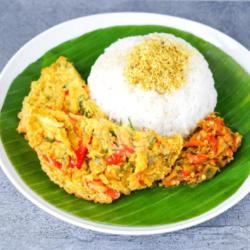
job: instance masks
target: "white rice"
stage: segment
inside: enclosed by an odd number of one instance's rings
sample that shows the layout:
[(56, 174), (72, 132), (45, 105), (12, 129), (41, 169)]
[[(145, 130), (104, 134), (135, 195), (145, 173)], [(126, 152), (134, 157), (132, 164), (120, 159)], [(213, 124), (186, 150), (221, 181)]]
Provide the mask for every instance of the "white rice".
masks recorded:
[[(117, 41), (107, 48), (104, 53), (100, 56), (92, 67), (88, 80), (91, 94), (92, 97), (102, 109), (105, 112), (109, 115), (109, 118), (118, 122), (127, 123), (131, 121), (134, 127), (139, 128), (150, 128), (163, 135), (170, 135), (178, 133), (184, 136), (189, 135), (195, 128), (199, 120), (204, 118), (211, 112), (213, 112), (216, 105), (217, 95), (214, 85), (212, 74), (205, 59), (200, 52), (184, 40), (169, 34), (159, 33), (155, 33), (144, 36), (137, 36), (124, 38)], [(171, 93), (166, 93), (162, 95), (155, 91), (145, 91), (140, 86), (136, 86), (128, 83), (124, 75), (124, 70), (126, 66), (126, 59), (129, 52), (134, 46), (146, 38), (157, 36), (167, 39), (175, 40), (182, 43), (193, 52), (188, 64), (188, 71), (185, 84), (180, 88)]]

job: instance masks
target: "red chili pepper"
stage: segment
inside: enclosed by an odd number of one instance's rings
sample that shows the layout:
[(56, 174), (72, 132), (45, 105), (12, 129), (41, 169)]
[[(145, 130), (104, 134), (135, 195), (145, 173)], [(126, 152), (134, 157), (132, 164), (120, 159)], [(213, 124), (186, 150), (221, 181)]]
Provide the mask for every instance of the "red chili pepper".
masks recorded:
[(190, 138), (185, 144), (185, 147), (195, 147), (202, 146), (205, 144), (203, 142), (194, 138)]
[(52, 159), (54, 166), (58, 167), (56, 168), (61, 168), (62, 166), (62, 164), (61, 163), (57, 161)]
[(62, 166), (63, 165), (59, 162), (45, 155), (43, 157), (49, 164), (54, 166), (60, 169)]
[(207, 161), (208, 156), (205, 154), (197, 154), (199, 155), (192, 154), (188, 154), (187, 156), (190, 163), (195, 165), (199, 165), (203, 164), (206, 159)]
[(83, 161), (84, 163), (85, 158), (88, 153), (88, 149), (82, 145), (81, 141), (78, 148), (75, 152), (76, 154), (77, 162), (76, 167), (79, 168), (81, 168)]
[(134, 153), (134, 149), (131, 147), (126, 146), (128, 145), (123, 145), (123, 148), (122, 149), (118, 149), (116, 152), (111, 155), (112, 156), (107, 157), (106, 161), (107, 165), (116, 165), (124, 161), (124, 155), (126, 155), (126, 153)]
[(78, 148), (75, 150), (76, 160), (76, 161), (70, 157), (69, 160), (69, 167), (73, 168), (76, 167), (79, 169), (80, 169), (88, 153), (88, 149), (87, 148), (83, 146), (82, 142), (80, 140)]
[(218, 125), (223, 126), (225, 125), (223, 119), (219, 118), (221, 117), (217, 117), (216, 116), (215, 121)]
[(161, 142), (158, 138), (156, 141), (157, 145), (160, 145), (161, 143)]
[(107, 165), (116, 165), (122, 162), (123, 162), (123, 158), (121, 154), (121, 152), (117, 152), (119, 153), (115, 153), (108, 157), (106, 160)]
[(117, 190), (107, 187), (106, 191), (104, 192), (114, 200), (119, 198), (120, 196), (120, 194)]
[(217, 153), (218, 147), (218, 142), (216, 138), (214, 138), (216, 137), (212, 135), (208, 135), (207, 138), (207, 139), (211, 146), (214, 153)]
[(128, 145), (123, 145), (123, 149), (125, 152), (126, 154), (126, 152), (130, 153), (134, 153), (135, 152), (134, 148), (130, 147), (126, 146)]
[(116, 190), (105, 185), (102, 181), (97, 179), (97, 180), (90, 181), (96, 185), (99, 185), (105, 188), (105, 189), (104, 193), (111, 197), (112, 199), (113, 200), (118, 199), (120, 196), (120, 192)]
[(186, 177), (190, 175), (190, 172), (185, 170), (183, 170), (182, 173), (182, 175)]
[(43, 155), (43, 158), (48, 162), (50, 162), (50, 159), (45, 155)]

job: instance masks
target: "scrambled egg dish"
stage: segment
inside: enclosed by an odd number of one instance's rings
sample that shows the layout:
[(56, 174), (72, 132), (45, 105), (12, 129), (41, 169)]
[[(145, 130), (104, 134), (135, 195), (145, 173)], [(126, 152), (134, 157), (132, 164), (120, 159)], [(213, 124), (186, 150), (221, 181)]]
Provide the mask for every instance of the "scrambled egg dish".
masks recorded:
[(121, 194), (127, 195), (132, 191), (152, 186), (155, 181), (163, 179), (165, 175), (169, 174), (183, 146), (183, 140), (181, 136), (163, 137), (151, 130), (145, 129), (141, 131), (134, 130), (132, 126), (126, 125), (118, 125), (108, 120), (105, 115), (90, 98), (87, 86), (73, 66), (64, 57), (60, 57), (55, 63), (42, 71), (40, 79), (32, 83), (31, 91), (28, 96), (24, 99), (23, 108), (19, 115), (20, 120), (18, 131), (24, 134), (31, 147), (37, 152), (42, 168), (52, 180), (69, 193), (74, 194), (78, 197), (102, 203), (110, 203), (114, 200), (119, 198)]

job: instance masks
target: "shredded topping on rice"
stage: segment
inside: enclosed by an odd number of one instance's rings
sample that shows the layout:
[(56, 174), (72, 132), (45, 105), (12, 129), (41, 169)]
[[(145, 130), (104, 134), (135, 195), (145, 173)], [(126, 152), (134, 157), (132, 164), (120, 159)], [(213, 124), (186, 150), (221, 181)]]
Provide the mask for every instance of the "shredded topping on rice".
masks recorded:
[(155, 38), (147, 39), (140, 43), (132, 49), (128, 56), (127, 66), (125, 70), (125, 76), (130, 83), (134, 85), (140, 85), (143, 89), (148, 90), (154, 90), (161, 94), (163, 94), (167, 92), (171, 92), (179, 88), (185, 84), (186, 72), (187, 65), (190, 55), (190, 51), (183, 45), (175, 41), (175, 42), (157, 37), (153, 37)]

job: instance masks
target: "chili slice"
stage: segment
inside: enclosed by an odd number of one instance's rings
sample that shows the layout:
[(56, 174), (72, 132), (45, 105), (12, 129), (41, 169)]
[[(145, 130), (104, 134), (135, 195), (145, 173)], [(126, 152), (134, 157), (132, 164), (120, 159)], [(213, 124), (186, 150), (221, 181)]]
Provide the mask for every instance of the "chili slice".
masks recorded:
[(122, 149), (118, 149), (117, 151), (108, 157), (107, 157), (106, 161), (107, 165), (116, 165), (121, 163), (124, 162), (124, 156), (128, 153), (134, 153), (134, 148), (130, 147), (126, 146), (128, 145), (123, 145), (123, 148)]
[(209, 157), (205, 154), (196, 154), (198, 155), (192, 154), (187, 154), (187, 157), (190, 163), (196, 165), (200, 165), (204, 163), (208, 158)]
[(60, 169), (62, 166), (62, 164), (56, 160), (52, 158), (45, 155), (43, 155), (43, 158), (50, 164)]
[(69, 165), (71, 168), (78, 167), (76, 168), (80, 169), (88, 153), (88, 149), (84, 146), (83, 145), (81, 140), (79, 143), (78, 149), (77, 147), (76, 151), (75, 149), (76, 161), (70, 157), (69, 161)]
[(114, 189), (107, 187), (106, 191), (105, 192), (106, 194), (112, 198), (112, 200), (118, 199), (120, 197), (120, 193)]
[(188, 177), (190, 174), (190, 172), (185, 170), (183, 170), (182, 173), (183, 176)]
[(108, 165), (116, 165), (122, 162), (123, 162), (123, 158), (121, 152), (117, 152), (113, 154), (106, 159), (107, 166)]

